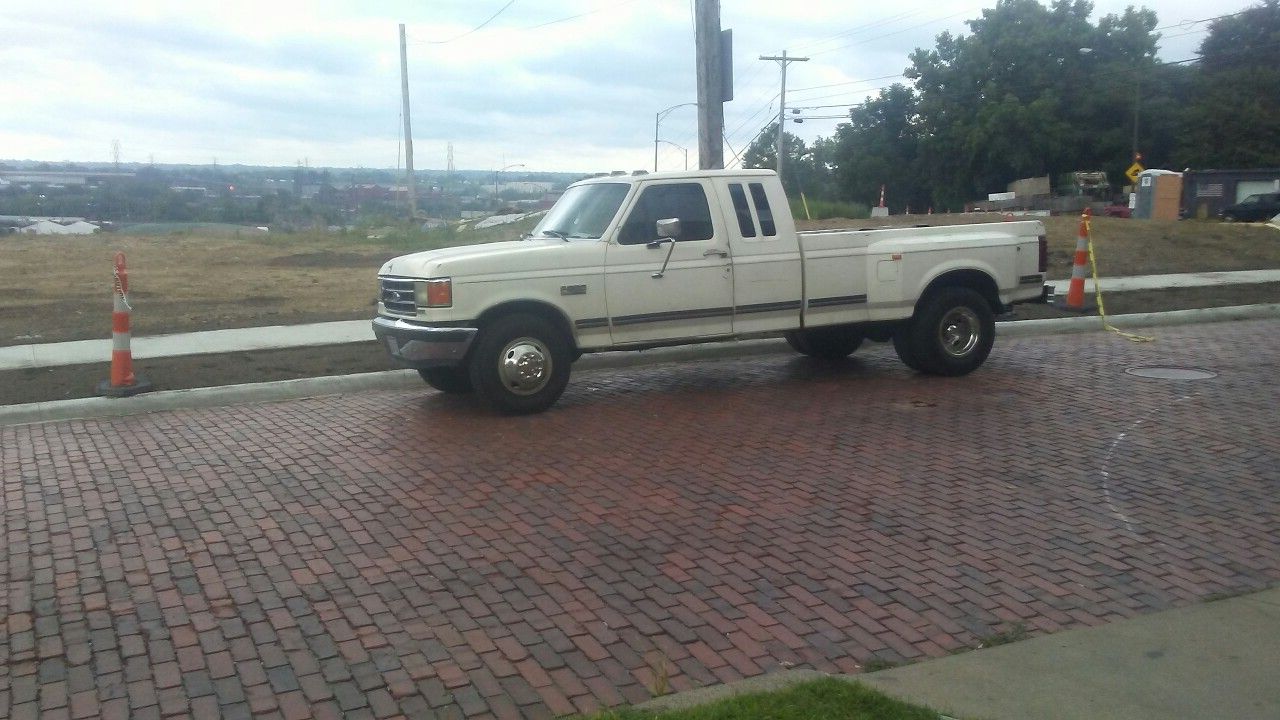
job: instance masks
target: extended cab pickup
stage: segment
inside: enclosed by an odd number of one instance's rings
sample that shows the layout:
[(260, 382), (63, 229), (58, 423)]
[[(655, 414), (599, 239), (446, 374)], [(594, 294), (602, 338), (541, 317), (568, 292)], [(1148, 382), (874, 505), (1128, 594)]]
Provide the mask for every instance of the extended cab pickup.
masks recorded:
[(553, 405), (566, 387), (572, 364), (582, 353), (717, 341), (782, 333), (795, 351), (820, 358), (842, 358), (855, 351), (864, 340), (892, 341), (901, 361), (918, 372), (960, 376), (980, 367), (993, 345), (995, 316), (1012, 304), (1042, 299), (1047, 253), (1042, 223), (1035, 221), (892, 229), (830, 230), (796, 233), (781, 182), (771, 170), (685, 172), (592, 178), (572, 185), (536, 227), (522, 240), (427, 251), (391, 259), (379, 271), (380, 295), (373, 330), (393, 360), (417, 369), (427, 383), (445, 393), (474, 393), (501, 412), (534, 413)]

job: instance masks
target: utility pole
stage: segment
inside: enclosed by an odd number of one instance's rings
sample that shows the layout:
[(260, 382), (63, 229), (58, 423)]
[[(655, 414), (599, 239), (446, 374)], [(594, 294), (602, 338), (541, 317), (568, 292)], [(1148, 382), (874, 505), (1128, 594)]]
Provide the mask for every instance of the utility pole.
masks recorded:
[(800, 58), (788, 57), (785, 49), (781, 56), (760, 56), (759, 60), (778, 61), (781, 69), (781, 83), (780, 104), (776, 145), (776, 171), (781, 179), (783, 171), (783, 162), (785, 150), (785, 135), (786, 81), (787, 65), (791, 62), (802, 62), (809, 61), (808, 57)]
[(695, 29), (698, 114), (699, 164), (699, 169), (720, 169), (724, 168), (723, 145), (723, 102), (732, 95), (725, 88), (728, 74), (724, 57), (725, 40), (720, 29), (720, 0), (695, 0)]
[(406, 40), (405, 24), (400, 23), (399, 31), (402, 96), (402, 111), (404, 127), (404, 140), (406, 159), (406, 177), (407, 193), (410, 219), (417, 217), (415, 178), (414, 176), (412, 140), (408, 83)]

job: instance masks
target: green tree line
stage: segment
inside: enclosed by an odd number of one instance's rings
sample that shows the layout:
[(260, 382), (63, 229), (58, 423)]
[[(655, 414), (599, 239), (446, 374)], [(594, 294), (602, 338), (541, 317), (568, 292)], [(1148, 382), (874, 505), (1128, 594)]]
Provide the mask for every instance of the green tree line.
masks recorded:
[[(1137, 147), (1145, 166), (1171, 169), (1280, 167), (1280, 0), (1271, 0), (1213, 20), (1195, 58), (1162, 60), (1155, 55), (1160, 38), (1156, 13), (1131, 7), (1090, 22), (1093, 6), (1088, 0), (1056, 0), (1047, 6), (1033, 0), (1002, 0), (968, 23), (969, 35), (940, 34), (933, 49), (915, 49), (904, 74), (909, 82), (890, 86), (849, 111), (849, 121), (839, 125), (833, 136), (807, 144), (789, 133), (783, 180), (791, 193), (877, 205), (882, 184), (887, 187), (890, 207), (960, 209), (964, 203), (1003, 190), (1014, 179), (1049, 175), (1056, 188), (1071, 171), (1105, 171), (1118, 187)], [(744, 154), (744, 167), (774, 167), (776, 123), (759, 135)]]

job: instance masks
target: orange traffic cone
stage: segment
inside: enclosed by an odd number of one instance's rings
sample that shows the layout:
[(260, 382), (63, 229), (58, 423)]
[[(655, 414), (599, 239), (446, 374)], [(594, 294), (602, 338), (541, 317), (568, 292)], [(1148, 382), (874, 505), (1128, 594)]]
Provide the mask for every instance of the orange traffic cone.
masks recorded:
[(114, 261), (113, 279), (112, 354), (110, 378), (100, 383), (97, 388), (97, 394), (112, 397), (125, 397), (152, 390), (152, 385), (143, 377), (135, 374), (132, 367), (130, 317), (131, 308), (127, 302), (128, 279), (124, 253), (117, 252)]
[(1090, 253), (1089, 244), (1089, 222), (1090, 212), (1087, 207), (1082, 213), (1078, 230), (1077, 245), (1074, 257), (1072, 273), (1066, 298), (1055, 303), (1056, 308), (1072, 312), (1090, 312), (1096, 309), (1096, 305), (1086, 301), (1085, 292), (1085, 278), (1088, 272), (1089, 257)]

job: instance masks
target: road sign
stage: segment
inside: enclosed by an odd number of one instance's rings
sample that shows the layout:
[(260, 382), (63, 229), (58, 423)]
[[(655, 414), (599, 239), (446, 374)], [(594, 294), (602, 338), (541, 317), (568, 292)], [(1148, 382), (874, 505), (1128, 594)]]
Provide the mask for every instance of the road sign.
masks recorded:
[(1136, 184), (1139, 174), (1146, 168), (1138, 162), (1135, 161), (1125, 172), (1126, 177), (1132, 182)]

